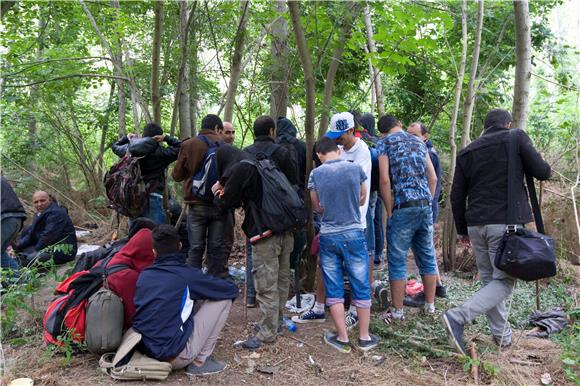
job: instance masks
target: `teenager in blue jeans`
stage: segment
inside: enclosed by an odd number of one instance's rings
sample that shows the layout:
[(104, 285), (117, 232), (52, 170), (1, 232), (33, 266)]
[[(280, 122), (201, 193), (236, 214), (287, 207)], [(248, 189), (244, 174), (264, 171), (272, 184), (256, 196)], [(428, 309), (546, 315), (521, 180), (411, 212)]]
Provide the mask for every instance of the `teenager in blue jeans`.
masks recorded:
[(334, 140), (323, 136), (316, 144), (316, 152), (323, 164), (311, 172), (308, 183), (313, 209), (321, 215), (320, 244), (320, 265), (323, 275), (326, 297), (326, 304), (329, 308), (337, 331), (324, 333), (324, 341), (332, 347), (343, 353), (349, 353), (351, 349), (345, 321), (344, 298), (344, 270), (348, 274), (351, 290), (352, 304), (356, 307), (359, 323), (359, 336), (358, 345), (361, 350), (367, 351), (377, 346), (380, 340), (377, 336), (369, 333), (370, 311), (371, 304), (369, 274), (369, 261), (359, 207), (365, 203), (366, 197), (365, 181), (367, 177), (362, 168), (356, 163), (340, 160), (340, 152)]

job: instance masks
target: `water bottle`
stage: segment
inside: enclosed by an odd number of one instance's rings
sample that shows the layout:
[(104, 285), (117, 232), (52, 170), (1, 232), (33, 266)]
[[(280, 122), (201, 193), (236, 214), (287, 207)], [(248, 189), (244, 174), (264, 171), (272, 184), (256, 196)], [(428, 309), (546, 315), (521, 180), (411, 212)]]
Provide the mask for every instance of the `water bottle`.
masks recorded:
[(297, 331), (297, 327), (295, 323), (291, 320), (285, 317), (283, 318), (283, 322), (288, 331), (292, 332), (296, 332)]

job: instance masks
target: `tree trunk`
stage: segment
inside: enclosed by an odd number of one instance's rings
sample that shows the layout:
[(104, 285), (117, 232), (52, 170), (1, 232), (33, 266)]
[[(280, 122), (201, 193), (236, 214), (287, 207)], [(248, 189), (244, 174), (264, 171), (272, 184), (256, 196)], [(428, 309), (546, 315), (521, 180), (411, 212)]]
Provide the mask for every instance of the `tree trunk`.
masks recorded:
[[(385, 114), (384, 97), (382, 87), (380, 72), (376, 67), (372, 65), (372, 61), (371, 60), (372, 71), (371, 82), (374, 84), (374, 88), (377, 106), (377, 110), (380, 118)], [(370, 8), (367, 4), (364, 11), (365, 17), (365, 23), (367, 34), (368, 48), (372, 56), (376, 55), (376, 47), (374, 39), (374, 34), (371, 17)]]
[(477, 0), (478, 7), (477, 20), (472, 58), (471, 68), (469, 81), (464, 102), (463, 113), (463, 118), (462, 122), (463, 126), (461, 141), (461, 149), (468, 145), (470, 142), (471, 120), (475, 102), (475, 94), (477, 79), (477, 74), (483, 25), (484, 4), (483, 0)]
[(187, 2), (183, 1), (179, 3), (180, 17), (180, 29), (182, 56), (183, 54), (182, 64), (182, 68), (180, 68), (179, 97), (179, 125), (180, 129), (179, 134), (179, 138), (182, 139), (188, 138), (191, 134), (191, 121), (190, 110), (189, 87), (189, 79), (187, 58), (188, 54), (188, 30), (189, 30)]
[(160, 86), (160, 59), (163, 30), (163, 21), (164, 17), (163, 8), (163, 0), (154, 0), (154, 10), (155, 16), (153, 40), (151, 74), (151, 93), (153, 116), (153, 121), (161, 125), (161, 109)]
[(236, 93), (241, 73), (241, 65), (245, 41), (247, 20), (248, 20), (249, 6), (249, 1), (242, 0), (240, 3), (240, 12), (241, 12), (236, 33), (234, 40), (234, 51), (231, 62), (230, 71), (230, 78), (224, 111), (224, 121), (232, 122)]
[[(190, 114), (191, 124), (190, 135), (195, 136), (197, 131), (198, 105), (199, 94), (198, 77), (198, 43), (196, 39), (193, 39), (194, 43), (191, 45), (190, 62), (190, 81), (191, 79), (190, 88)], [(191, 33), (195, 35), (195, 30), (193, 27)]]
[(514, 91), (512, 114), (513, 114), (513, 126), (525, 130), (527, 125), (528, 110), (529, 90), (531, 75), (531, 33), (528, 4), (528, 0), (514, 0), (515, 31), (516, 35), (516, 61)]
[(279, 117), (287, 115), (288, 99), (288, 22), (283, 16), (287, 10), (286, 2), (283, 0), (277, 0), (274, 7), (278, 17), (272, 24), (271, 33), (272, 38), (271, 45), (271, 51), (273, 62), (270, 87), (271, 93), (270, 114), (275, 120)]
[(331, 106), (332, 97), (336, 74), (339, 66), (346, 43), (350, 38), (352, 30), (353, 22), (358, 11), (358, 8), (361, 3), (355, 1), (347, 2), (342, 26), (340, 29), (340, 35), (338, 44), (335, 48), (332, 55), (327, 74), (325, 83), (322, 110), (319, 129), (318, 132), (318, 137), (322, 137), (328, 128), (329, 120), (329, 114)]
[(446, 202), (444, 212), (443, 234), (442, 241), (443, 259), (444, 269), (448, 271), (453, 269), (455, 265), (455, 261), (456, 229), (454, 223), (450, 197), (453, 177), (455, 172), (457, 148), (455, 139), (456, 133), (457, 121), (467, 58), (467, 46), (468, 42), (467, 23), (467, 0), (462, 0), (461, 7), (461, 18), (462, 34), (461, 43), (462, 47), (460, 65), (458, 69), (457, 78), (454, 89), (454, 102), (449, 133), (450, 153), (449, 179), (446, 191)]
[[(307, 156), (312, 154), (314, 139), (314, 119), (315, 97), (315, 82), (310, 51), (308, 47), (304, 31), (302, 26), (299, 5), (299, 1), (288, 1), (288, 5), (299, 54), (304, 73), (304, 77), (306, 96), (306, 106), (305, 129), (307, 150), (306, 165), (306, 177), (308, 177), (312, 168), (312, 156)], [(312, 220), (312, 206), (308, 192), (305, 192), (305, 206), (306, 210), (309, 215), (307, 227), (308, 246), (314, 237), (314, 230)], [(307, 282), (305, 284), (306, 290), (311, 290), (314, 285), (314, 279), (316, 268), (316, 257), (309, 256), (307, 273), (308, 272)]]

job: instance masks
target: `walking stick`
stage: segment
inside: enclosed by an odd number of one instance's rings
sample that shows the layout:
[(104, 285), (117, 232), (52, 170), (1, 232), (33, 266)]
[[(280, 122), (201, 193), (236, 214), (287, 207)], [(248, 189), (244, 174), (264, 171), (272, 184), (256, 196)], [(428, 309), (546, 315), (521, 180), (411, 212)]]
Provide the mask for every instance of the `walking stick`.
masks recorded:
[(248, 275), (253, 273), (248, 269), (249, 265), (249, 261), (248, 257), (247, 246), (246, 247), (246, 271), (244, 275), (244, 322), (247, 326), (247, 316), (248, 312), (247, 302), (248, 300), (247, 295), (248, 289), (247, 291), (248, 284), (247, 286), (248, 279)]

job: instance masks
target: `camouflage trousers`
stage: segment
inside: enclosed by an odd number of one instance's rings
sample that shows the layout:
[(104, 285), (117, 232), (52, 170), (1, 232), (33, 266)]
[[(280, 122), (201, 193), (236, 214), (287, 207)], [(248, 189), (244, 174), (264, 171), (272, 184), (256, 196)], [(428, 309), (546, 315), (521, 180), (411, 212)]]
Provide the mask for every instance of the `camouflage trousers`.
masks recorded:
[(259, 324), (258, 338), (266, 342), (273, 342), (276, 338), (277, 330), (283, 316), (284, 307), (288, 297), (290, 278), (290, 263), (289, 258), (293, 248), (293, 236), (291, 232), (276, 234), (252, 246), (253, 264), (252, 270), (256, 292), (256, 298), (262, 315)]

